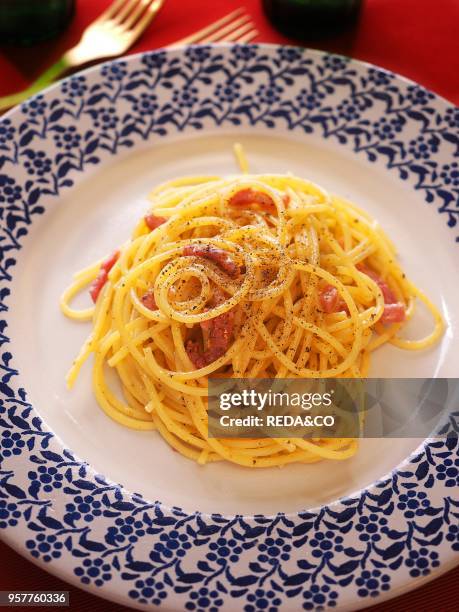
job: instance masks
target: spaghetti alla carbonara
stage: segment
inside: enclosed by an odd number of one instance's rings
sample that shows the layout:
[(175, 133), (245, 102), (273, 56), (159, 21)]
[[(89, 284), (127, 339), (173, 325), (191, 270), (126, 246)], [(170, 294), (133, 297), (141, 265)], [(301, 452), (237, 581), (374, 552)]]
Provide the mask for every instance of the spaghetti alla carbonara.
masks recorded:
[[(126, 427), (143, 430), (156, 429), (171, 446), (185, 456), (201, 463), (224, 459), (247, 467), (267, 467), (296, 462), (309, 463), (324, 459), (345, 459), (356, 453), (356, 439), (210, 439), (207, 434), (207, 377), (282, 378), (366, 377), (372, 352), (386, 342), (406, 350), (424, 349), (437, 341), (444, 330), (441, 315), (427, 297), (407, 279), (396, 259), (395, 248), (374, 219), (353, 204), (308, 181), (291, 175), (242, 175), (225, 178), (211, 176), (178, 179), (159, 186), (150, 194), (150, 210), (137, 224), (130, 239), (113, 254), (76, 274), (74, 282), (62, 295), (61, 310), (72, 319), (92, 321), (92, 331), (69, 371), (67, 382), (71, 388), (84, 361), (93, 353), (93, 387), (98, 403), (109, 416)], [(417, 298), (426, 304), (434, 320), (433, 331), (421, 340), (408, 340), (398, 336), (401, 329), (413, 315)], [(88, 287), (95, 306), (80, 311), (69, 305), (75, 295)], [(123, 394), (108, 386), (107, 370), (116, 370)]]

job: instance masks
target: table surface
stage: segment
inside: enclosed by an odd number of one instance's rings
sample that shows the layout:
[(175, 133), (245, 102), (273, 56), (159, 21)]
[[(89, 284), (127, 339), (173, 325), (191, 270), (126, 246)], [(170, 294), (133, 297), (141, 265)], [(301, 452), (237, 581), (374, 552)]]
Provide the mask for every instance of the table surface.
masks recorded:
[[(459, 105), (459, 37), (456, 30), (459, 22), (459, 2), (455, 0), (365, 0), (360, 22), (355, 32), (321, 43), (314, 43), (310, 45), (358, 58), (397, 72), (423, 85)], [(245, 6), (257, 25), (260, 35), (256, 41), (291, 44), (296, 42), (277, 33), (267, 20), (261, 9), (261, 0), (166, 0), (164, 7), (146, 32), (132, 49), (133, 53), (163, 46), (183, 37), (241, 6)], [(0, 47), (0, 97), (25, 87), (66, 50), (77, 42), (85, 26), (95, 19), (112, 0), (76, 0), (77, 7), (75, 17), (67, 30), (59, 39), (34, 46), (32, 54), (30, 48)]]
[[(459, 37), (457, 31), (459, 20), (459, 2), (455, 0), (365, 0), (360, 21), (355, 31), (311, 46), (351, 56), (386, 68), (414, 80), (459, 105)], [(187, 0), (166, 0), (165, 6), (144, 35), (132, 49), (132, 53), (160, 47), (185, 36), (242, 5), (252, 16), (260, 33), (257, 42), (296, 43), (278, 33), (269, 23), (262, 12), (259, 0)], [(76, 15), (68, 29), (56, 40), (42, 43), (31, 48), (4, 47), (0, 49), (0, 96), (11, 93), (28, 85), (66, 50), (77, 42), (82, 31), (112, 0), (77, 0)], [(70, 590), (71, 610), (98, 612), (121, 612), (127, 608), (108, 603), (79, 589), (71, 587), (25, 560), (5, 545), (0, 542), (0, 590)], [(459, 610), (459, 567), (417, 590), (371, 608), (372, 612), (412, 612), (413, 610), (451, 612)]]

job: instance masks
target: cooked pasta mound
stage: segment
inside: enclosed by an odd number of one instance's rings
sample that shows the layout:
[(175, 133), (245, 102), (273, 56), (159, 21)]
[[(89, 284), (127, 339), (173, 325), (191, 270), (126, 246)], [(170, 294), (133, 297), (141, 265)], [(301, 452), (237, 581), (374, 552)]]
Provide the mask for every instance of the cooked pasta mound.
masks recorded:
[[(143, 430), (155, 429), (178, 452), (201, 463), (224, 459), (247, 467), (271, 467), (294, 462), (309, 463), (324, 459), (345, 459), (356, 453), (356, 439), (209, 439), (207, 429), (207, 377), (284, 378), (367, 377), (372, 352), (387, 343), (408, 350), (423, 350), (439, 340), (443, 330), (442, 316), (426, 296), (408, 280), (398, 264), (394, 247), (375, 221), (355, 205), (306, 180), (290, 175), (244, 175), (225, 178), (211, 176), (179, 179), (161, 185), (151, 192), (149, 213), (138, 221), (130, 239), (109, 257), (76, 274), (74, 283), (63, 293), (60, 307), (69, 318), (92, 321), (92, 331), (67, 375), (71, 388), (84, 361), (93, 353), (93, 389), (99, 405), (112, 419), (128, 427)], [(401, 329), (413, 315), (417, 299), (425, 303), (434, 320), (433, 332), (421, 340), (408, 340), (398, 336)], [(74, 296), (88, 286), (95, 306), (77, 311), (69, 305)], [(115, 370), (123, 393), (108, 386), (107, 370)]]

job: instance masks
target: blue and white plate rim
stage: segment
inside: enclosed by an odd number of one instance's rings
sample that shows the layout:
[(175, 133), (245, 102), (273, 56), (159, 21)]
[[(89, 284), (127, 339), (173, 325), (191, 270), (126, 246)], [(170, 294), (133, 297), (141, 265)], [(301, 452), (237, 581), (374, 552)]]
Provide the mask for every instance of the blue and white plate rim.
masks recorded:
[[(3, 363), (1, 425), (10, 442), (2, 448), (0, 468), (0, 523), (7, 543), (65, 579), (114, 600), (143, 607), (139, 600), (171, 609), (242, 609), (252, 612), (269, 602), (269, 609), (300, 607), (317, 610), (335, 604), (355, 608), (374, 601), (370, 596), (388, 597), (405, 588), (404, 582), (419, 583), (457, 564), (459, 502), (447, 494), (455, 487), (446, 484), (459, 463), (457, 448), (438, 441), (428, 441), (391, 474), (352, 497), (294, 515), (240, 517), (191, 513), (149, 502), (94, 473), (91, 467), (73, 456), (38, 418), (17, 381), (10, 351), (2, 351)], [(433, 170), (438, 150), (457, 145), (453, 129), (449, 133), (447, 116), (454, 126), (457, 111), (448, 102), (403, 78), (370, 65), (321, 52), (273, 45), (214, 46), (136, 55), (86, 70), (52, 87), (19, 109), (14, 109), (0, 121), (0, 157), (14, 153), (12, 160), (2, 160), (0, 187), (7, 199), (18, 188), (28, 213), (27, 228), (42, 196), (52, 197), (35, 161), (38, 151), (28, 145), (42, 136), (32, 135), (37, 106), (45, 102), (48, 122), (58, 124), (64, 116), (62, 95), (96, 106), (104, 88), (117, 81), (120, 70), (129, 74), (143, 69), (152, 76), (158, 62), (164, 65), (185, 53), (190, 67), (215, 60), (207, 74), (209, 81), (227, 74), (224, 61), (220, 69), (214, 68), (221, 54), (239, 70), (243, 62), (264, 65), (275, 60), (290, 66), (284, 74), (292, 81), (309, 70), (333, 70), (328, 83), (336, 87), (361, 84), (360, 77), (378, 79), (382, 89), (392, 87), (376, 100), (391, 105), (391, 96), (410, 92), (422, 102), (409, 111), (402, 128), (411, 122), (426, 127), (435, 118), (441, 126), (440, 144), (422, 149), (424, 157), (408, 166), (397, 166), (396, 152), (390, 150), (396, 135), (386, 137), (384, 150), (368, 151), (376, 157), (385, 155), (392, 170), (400, 172), (402, 180), (417, 181), (416, 189)], [(453, 233), (456, 213), (451, 207), (456, 193), (450, 158), (443, 170), (451, 183), (424, 192), (427, 201), (437, 204)], [(258, 92), (269, 96), (271, 128), (277, 120), (289, 121), (293, 111), (281, 106), (281, 93), (263, 81), (264, 70), (253, 70)], [(71, 187), (72, 169), (65, 156), (51, 160), (64, 189)], [(111, 154), (94, 142), (97, 125), (86, 143), (87, 158)], [(343, 131), (341, 144), (356, 150), (356, 139), (365, 135), (349, 126)], [(17, 167), (22, 158), (34, 171), (32, 181)], [(87, 505), (93, 520), (83, 524), (78, 506)], [(3, 272), (3, 292), (11, 277), (10, 264)], [(169, 80), (173, 84), (178, 64), (172, 63)], [(2, 292), (2, 310), (8, 312), (7, 293)], [(158, 136), (169, 124), (163, 113)], [(27, 464), (28, 474), (17, 474), (20, 456), (22, 468)], [(1, 341), (8, 342), (6, 322), (3, 323)], [(17, 135), (21, 115), (27, 116), (22, 132)], [(422, 505), (427, 497), (442, 506)], [(122, 138), (129, 141), (136, 129), (128, 130)], [(21, 221), (6, 226), (11, 235)], [(143, 85), (131, 86), (126, 91), (142, 90)], [(312, 131), (322, 123), (306, 123)], [(381, 540), (370, 540), (377, 530)], [(368, 535), (368, 540), (358, 540), (358, 534)], [(347, 103), (349, 123), (354, 119)], [(122, 546), (117, 546), (117, 537), (124, 537)], [(434, 112), (426, 115), (429, 104)]]

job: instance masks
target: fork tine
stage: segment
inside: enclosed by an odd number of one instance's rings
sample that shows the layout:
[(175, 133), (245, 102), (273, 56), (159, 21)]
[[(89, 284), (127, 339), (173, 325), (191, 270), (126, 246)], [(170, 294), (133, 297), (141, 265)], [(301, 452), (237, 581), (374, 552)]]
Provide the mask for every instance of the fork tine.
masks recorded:
[(259, 34), (258, 30), (254, 29), (235, 39), (230, 38), (225, 40), (228, 42), (245, 43), (249, 42), (258, 36)]
[(107, 8), (104, 12), (102, 12), (99, 16), (93, 23), (108, 20), (112, 18), (124, 4), (126, 0), (114, 0)]
[(231, 22), (227, 25), (219, 29), (210, 35), (200, 39), (199, 43), (204, 43), (213, 42), (225, 36), (240, 26), (244, 25), (248, 23), (250, 26), (250, 16), (246, 14), (239, 18)]
[(148, 8), (149, 6), (154, 0), (140, 0), (137, 7), (134, 9), (128, 17), (122, 24), (126, 29), (130, 29), (137, 21), (141, 16)]
[(131, 44), (142, 34), (156, 15), (162, 5), (162, 0), (154, 0), (150, 2), (144, 13), (135, 25), (135, 27), (129, 31), (131, 38)]
[(201, 41), (199, 42), (205, 43), (216, 42), (224, 40), (229, 40), (237, 37), (244, 34), (254, 27), (254, 24), (249, 20), (248, 22), (236, 28), (223, 28), (222, 30), (218, 30), (217, 32)]
[(135, 10), (138, 5), (142, 3), (142, 0), (125, 0), (125, 4), (112, 19), (118, 25), (122, 25), (126, 18)]
[(245, 8), (241, 7), (213, 23), (187, 37), (186, 37), (171, 44), (169, 47), (199, 42), (202, 38), (211, 34), (219, 28), (224, 26), (232, 20), (240, 16), (243, 11), (244, 13), (244, 9)]

